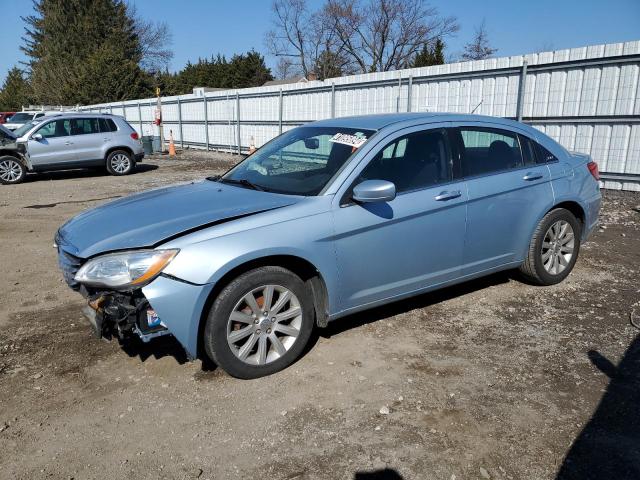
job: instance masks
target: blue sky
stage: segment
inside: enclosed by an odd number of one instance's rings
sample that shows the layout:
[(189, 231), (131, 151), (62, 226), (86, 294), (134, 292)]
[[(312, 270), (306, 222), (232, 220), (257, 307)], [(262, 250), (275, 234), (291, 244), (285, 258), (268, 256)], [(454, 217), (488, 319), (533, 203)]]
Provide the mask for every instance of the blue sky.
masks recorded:
[[(447, 40), (447, 53), (458, 54), (473, 35), (474, 27), (485, 17), (491, 42), (498, 50), (497, 57), (533, 52), (549, 46), (555, 49), (632, 40), (640, 40), (640, 0), (434, 0), (429, 3), (438, 8), (441, 14), (457, 16), (461, 28), (457, 36)], [(173, 36), (174, 58), (170, 69), (179, 70), (188, 61), (220, 52), (227, 55), (243, 52), (253, 48), (266, 54), (264, 34), (270, 27), (270, 0), (184, 0), (180, 2), (173, 0), (129, 0), (146, 18), (169, 23)], [(25, 26), (20, 17), (32, 13), (31, 0), (0, 0), (3, 21), (0, 30), (0, 80), (4, 80), (7, 71), (24, 58), (19, 49)], [(266, 55), (268, 64), (273, 67), (275, 59)], [(310, 0), (311, 5), (320, 5), (323, 0)]]

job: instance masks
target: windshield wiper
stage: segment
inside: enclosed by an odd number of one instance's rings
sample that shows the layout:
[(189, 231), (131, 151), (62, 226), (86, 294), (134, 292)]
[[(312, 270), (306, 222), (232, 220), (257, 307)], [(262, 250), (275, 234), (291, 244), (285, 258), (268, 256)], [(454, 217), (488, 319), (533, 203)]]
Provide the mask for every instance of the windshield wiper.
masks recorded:
[(236, 179), (220, 178), (216, 180), (220, 182), (220, 183), (224, 183), (233, 184), (244, 186), (258, 191), (265, 191), (265, 188), (259, 185), (253, 183), (245, 179)]

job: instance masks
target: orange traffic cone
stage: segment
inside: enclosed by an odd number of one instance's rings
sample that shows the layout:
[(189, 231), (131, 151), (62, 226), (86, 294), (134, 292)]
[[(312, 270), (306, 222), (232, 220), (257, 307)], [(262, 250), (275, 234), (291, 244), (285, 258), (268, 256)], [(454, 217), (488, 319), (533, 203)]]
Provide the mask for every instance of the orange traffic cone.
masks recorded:
[(251, 137), (249, 150), (249, 154), (252, 154), (257, 150), (255, 144), (254, 137)]
[(169, 141), (169, 156), (176, 156), (176, 151), (173, 137), (172, 130), (170, 130)]

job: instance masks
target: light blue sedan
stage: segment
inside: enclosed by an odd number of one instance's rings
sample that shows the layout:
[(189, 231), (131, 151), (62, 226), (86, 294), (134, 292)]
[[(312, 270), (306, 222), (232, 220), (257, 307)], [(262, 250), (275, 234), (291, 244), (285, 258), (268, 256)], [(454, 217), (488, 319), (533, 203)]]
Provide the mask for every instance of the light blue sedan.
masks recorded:
[(85, 312), (99, 337), (138, 335), (144, 342), (169, 333), (181, 343), (191, 358), (207, 355), (232, 376), (251, 379), (277, 372), (297, 360), (314, 329), (345, 315), (502, 270), (519, 269), (528, 281), (547, 286), (564, 280), (574, 267), (581, 245), (596, 226), (601, 201), (597, 165), (587, 156), (569, 152), (538, 130), (513, 121), (485, 116), (416, 113), (341, 118), (316, 122), (285, 132), (222, 176), (133, 195), (84, 212), (60, 227), (56, 239), (60, 265), (67, 283), (88, 298)]

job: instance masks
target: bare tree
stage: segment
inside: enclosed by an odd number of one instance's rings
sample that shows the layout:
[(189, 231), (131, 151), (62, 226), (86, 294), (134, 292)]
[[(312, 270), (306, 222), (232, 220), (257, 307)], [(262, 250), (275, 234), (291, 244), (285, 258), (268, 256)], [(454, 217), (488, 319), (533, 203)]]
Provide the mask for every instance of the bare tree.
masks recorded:
[(455, 17), (441, 17), (436, 8), (428, 6), (423, 0), (327, 0), (324, 8), (325, 16), (340, 41), (340, 46), (348, 53), (360, 72), (386, 71), (408, 67), (418, 51), (425, 45), (455, 33), (459, 28)]
[(473, 40), (465, 45), (461, 58), (464, 60), (479, 60), (491, 57), (498, 50), (491, 47), (489, 43), (485, 20), (483, 20), (480, 25), (476, 28)]
[(306, 76), (310, 70), (309, 59), (310, 41), (308, 27), (311, 23), (311, 17), (306, 0), (274, 0), (272, 5), (274, 29), (268, 32), (266, 36), (266, 43), (270, 53), (281, 58), (281, 65), (286, 67), (287, 74), (300, 73)]
[(172, 43), (172, 34), (169, 27), (166, 22), (160, 22), (156, 23), (145, 19), (137, 13), (136, 7), (129, 3), (128, 7), (130, 16), (134, 22), (134, 29), (139, 41), (141, 52), (141, 58), (140, 67), (149, 72), (159, 72), (165, 70), (168, 66), (175, 53), (169, 48)]
[(289, 58), (284, 57), (280, 57), (277, 64), (275, 68), (275, 78), (280, 79), (286, 79), (291, 77), (296, 74), (297, 68), (293, 63), (293, 61)]
[(273, 55), (289, 58), (302, 74), (307, 75), (313, 70), (321, 78), (358, 72), (385, 71), (408, 67), (418, 51), (426, 44), (455, 33), (459, 28), (454, 17), (441, 17), (435, 8), (428, 6), (424, 0), (326, 0), (320, 11), (310, 11), (306, 0), (273, 0), (274, 28), (266, 35), (267, 46)]

